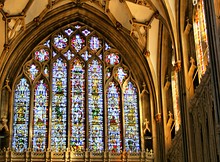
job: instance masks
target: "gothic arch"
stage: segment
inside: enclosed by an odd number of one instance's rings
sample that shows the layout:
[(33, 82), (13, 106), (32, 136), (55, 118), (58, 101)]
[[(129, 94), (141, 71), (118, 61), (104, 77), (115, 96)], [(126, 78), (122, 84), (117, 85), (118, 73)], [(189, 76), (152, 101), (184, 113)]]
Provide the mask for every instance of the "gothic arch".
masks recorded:
[[(5, 78), (9, 78), (10, 82), (13, 83), (15, 82), (14, 78), (18, 76), (23, 64), (30, 58), (31, 52), (40, 42), (56, 30), (72, 22), (76, 21), (81, 22), (90, 26), (99, 32), (107, 39), (121, 52), (123, 57), (130, 67), (133, 74), (133, 78), (138, 81), (137, 84), (139, 88), (140, 93), (143, 89), (142, 84), (145, 83), (147, 86), (147, 91), (149, 91), (150, 97), (150, 108), (151, 114), (157, 114), (157, 106), (154, 86), (150, 70), (147, 61), (142, 53), (142, 52), (137, 43), (133, 38), (129, 37), (129, 32), (120, 25), (114, 26), (103, 13), (99, 12), (92, 7), (86, 4), (79, 4), (69, 3), (75, 7), (73, 8), (69, 5), (65, 5), (54, 10), (53, 10), (46, 15), (40, 23), (37, 18), (32, 22), (28, 25), (25, 33), (22, 32), (9, 46), (9, 50), (1, 56), (2, 61), (1, 64), (2, 70), (0, 71), (1, 77), (0, 83), (1, 87), (4, 85)], [(152, 131), (156, 130), (155, 126), (152, 125)], [(153, 115), (150, 120), (154, 120)], [(140, 127), (142, 127), (142, 123), (140, 123)], [(156, 132), (152, 133), (156, 136)]]

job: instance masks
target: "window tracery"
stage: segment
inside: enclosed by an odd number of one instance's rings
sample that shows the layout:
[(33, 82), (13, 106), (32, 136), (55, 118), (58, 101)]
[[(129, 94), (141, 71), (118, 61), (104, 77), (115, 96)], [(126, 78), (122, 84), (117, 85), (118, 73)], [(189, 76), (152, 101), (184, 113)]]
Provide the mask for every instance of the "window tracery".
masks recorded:
[[(57, 151), (61, 151), (70, 148), (77, 151), (83, 151), (87, 149), (90, 151), (101, 151), (108, 150), (112, 152), (120, 152), (124, 150), (131, 152), (135, 152), (140, 151), (140, 143), (138, 89), (131, 75), (130, 69), (126, 66), (122, 56), (106, 39), (93, 29), (84, 24), (76, 22), (61, 29), (38, 45), (33, 51), (31, 59), (25, 63), (21, 76), (15, 87), (14, 94), (14, 110), (13, 129), (12, 148), (16, 151), (23, 151), (31, 147), (36, 151), (43, 151), (48, 148)], [(29, 118), (33, 115), (33, 121)]]

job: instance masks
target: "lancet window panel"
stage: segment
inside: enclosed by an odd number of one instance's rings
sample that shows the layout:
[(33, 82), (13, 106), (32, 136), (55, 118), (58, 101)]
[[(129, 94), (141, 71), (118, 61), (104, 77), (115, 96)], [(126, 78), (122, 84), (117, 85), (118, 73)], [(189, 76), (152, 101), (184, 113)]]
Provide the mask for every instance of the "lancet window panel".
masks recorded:
[(26, 62), (15, 86), (13, 91), (14, 97), (13, 114), (12, 149), (19, 152), (25, 151), (26, 149), (31, 148), (35, 151), (44, 151), (48, 149), (58, 152), (63, 151), (69, 148), (76, 151), (83, 151), (87, 150), (95, 152), (101, 152), (107, 150), (111, 152), (120, 152), (124, 150), (131, 152), (137, 152), (141, 149), (140, 145), (139, 106), (139, 97), (138, 88), (124, 59), (122, 54), (107, 40), (100, 34), (90, 27), (84, 24), (76, 22), (62, 28), (55, 32), (43, 41), (32, 51), (30, 59)]
[(198, 0), (197, 3), (194, 4), (194, 8), (193, 25), (194, 35), (195, 43), (196, 57), (199, 82), (200, 82), (203, 75), (205, 74), (209, 59), (209, 51), (207, 33), (206, 20), (205, 15), (204, 4), (203, 0)]

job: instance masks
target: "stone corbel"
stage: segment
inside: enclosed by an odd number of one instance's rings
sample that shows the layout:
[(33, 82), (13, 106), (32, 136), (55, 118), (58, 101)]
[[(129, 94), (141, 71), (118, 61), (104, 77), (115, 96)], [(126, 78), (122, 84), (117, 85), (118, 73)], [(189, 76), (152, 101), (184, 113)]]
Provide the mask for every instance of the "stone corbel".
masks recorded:
[(10, 44), (9, 43), (13, 38), (15, 38), (17, 34), (25, 29), (25, 17), (23, 16), (9, 16), (7, 17), (6, 18), (6, 44)]
[(136, 22), (136, 20), (134, 17), (131, 22), (131, 30), (130, 35), (137, 39), (138, 41), (138, 42), (143, 49), (146, 46), (148, 34), (148, 28), (151, 27), (145, 24)]

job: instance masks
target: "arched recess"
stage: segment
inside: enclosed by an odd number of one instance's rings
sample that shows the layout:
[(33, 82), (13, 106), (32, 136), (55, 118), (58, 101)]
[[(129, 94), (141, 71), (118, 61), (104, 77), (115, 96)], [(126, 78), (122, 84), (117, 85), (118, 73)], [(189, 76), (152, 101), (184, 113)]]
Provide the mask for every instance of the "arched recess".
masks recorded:
[[(151, 110), (154, 115), (158, 112), (156, 112), (157, 102), (156, 104), (155, 90), (148, 64), (141, 51), (137, 43), (129, 36), (129, 32), (122, 28), (120, 25), (115, 27), (108, 19), (108, 17), (87, 4), (77, 4), (71, 3), (55, 9), (48, 13), (41, 22), (32, 22), (28, 25), (26, 30), (17, 37), (12, 43), (9, 50), (6, 54), (1, 56), (2, 63), (1, 61), (0, 80), (0, 84), (2, 88), (6, 77), (9, 78), (10, 82), (15, 83), (14, 79), (18, 76), (23, 64), (30, 58), (31, 52), (41, 41), (56, 30), (64, 26), (73, 22), (78, 21), (88, 25), (98, 31), (110, 41), (108, 42), (112, 42), (117, 49), (121, 52), (122, 56), (129, 66), (133, 74), (133, 78), (137, 81), (137, 85), (139, 88), (139, 92), (143, 89), (142, 84), (145, 83), (150, 95)], [(154, 136), (154, 139), (156, 139), (156, 128), (152, 128)], [(142, 128), (142, 118), (140, 115), (140, 128)], [(11, 104), (13, 99), (11, 96)], [(140, 111), (144, 111), (142, 107)], [(9, 110), (10, 116), (12, 114)], [(151, 119), (154, 120), (154, 117)]]

